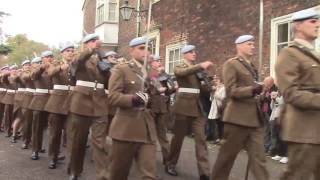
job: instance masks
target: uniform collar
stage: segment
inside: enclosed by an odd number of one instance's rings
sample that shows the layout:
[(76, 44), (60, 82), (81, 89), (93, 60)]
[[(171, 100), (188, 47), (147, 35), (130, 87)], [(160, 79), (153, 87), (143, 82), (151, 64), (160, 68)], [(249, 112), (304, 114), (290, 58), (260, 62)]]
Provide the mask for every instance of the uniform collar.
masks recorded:
[(250, 65), (252, 65), (251, 61), (241, 56), (237, 56), (237, 58), (241, 61), (243, 61), (249, 64)]
[(184, 62), (187, 66), (191, 66), (195, 64), (195, 63), (192, 62), (185, 59), (184, 58)]
[(315, 49), (314, 45), (307, 41), (302, 39), (297, 38), (293, 40), (295, 41), (293, 42), (297, 43), (297, 44), (309, 49), (310, 50), (314, 50)]

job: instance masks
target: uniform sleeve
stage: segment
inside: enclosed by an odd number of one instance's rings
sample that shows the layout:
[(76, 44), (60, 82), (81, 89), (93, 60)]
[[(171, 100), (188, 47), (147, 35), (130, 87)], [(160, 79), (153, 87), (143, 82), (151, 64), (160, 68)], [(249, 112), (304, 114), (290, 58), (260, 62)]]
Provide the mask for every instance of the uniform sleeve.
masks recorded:
[(196, 64), (198, 65), (193, 65), (189, 67), (176, 66), (174, 69), (174, 73), (176, 77), (188, 76), (188, 75), (196, 73), (202, 70), (203, 70), (201, 66), (199, 65), (201, 64)]
[(298, 59), (290, 53), (288, 49), (283, 49), (280, 54), (277, 61), (275, 68), (276, 73), (277, 83), (286, 103), (287, 103), (302, 109), (311, 109), (320, 110), (320, 94), (311, 92), (306, 90), (299, 89), (299, 81), (298, 83), (299, 75), (299, 59)]
[(43, 65), (40, 65), (36, 67), (35, 66), (34, 70), (31, 71), (31, 79), (34, 80), (39, 79), (41, 75), (44, 71), (45, 69), (41, 66)]
[(61, 71), (61, 67), (60, 64), (51, 64), (49, 68), (48, 67), (48, 71), (47, 71), (49, 76), (53, 76), (60, 72)]
[(225, 86), (227, 96), (228, 96), (231, 98), (239, 99), (252, 98), (253, 96), (253, 86), (240, 86), (237, 81), (237, 74), (236, 69), (235, 69), (233, 64), (228, 62), (226, 62), (223, 67), (223, 79)]
[(108, 85), (109, 93), (109, 101), (112, 106), (128, 108), (133, 106), (132, 103), (132, 95), (126, 94), (124, 94), (125, 85), (124, 82), (124, 74), (122, 70), (118, 67), (114, 67), (114, 68), (112, 71), (111, 76), (109, 80), (109, 87)]

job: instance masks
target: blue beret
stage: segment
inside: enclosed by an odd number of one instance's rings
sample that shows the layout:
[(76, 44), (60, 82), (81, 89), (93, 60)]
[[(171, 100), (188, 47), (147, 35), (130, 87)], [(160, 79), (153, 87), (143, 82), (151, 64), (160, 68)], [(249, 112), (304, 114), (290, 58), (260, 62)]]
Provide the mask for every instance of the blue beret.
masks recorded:
[(17, 69), (18, 68), (17, 64), (14, 64), (9, 67), (10, 70)]
[(152, 55), (152, 59), (153, 61), (157, 61), (161, 60), (161, 56), (157, 55)]
[(31, 63), (34, 64), (34, 63), (38, 63), (42, 62), (42, 59), (39, 57), (34, 57), (36, 58), (32, 59)]
[(196, 47), (193, 45), (188, 45), (184, 46), (181, 50), (181, 53), (184, 54), (189, 52), (195, 49)]
[(30, 64), (31, 63), (30, 60), (24, 60), (21, 64), (22, 66), (26, 64)]
[(9, 69), (9, 65), (6, 65), (2, 67), (1, 67), (0, 71), (1, 70)]
[(43, 58), (49, 56), (53, 56), (53, 52), (51, 51), (45, 51), (41, 53), (41, 58)]
[(69, 42), (66, 42), (62, 45), (61, 46), (60, 51), (61, 53), (65, 50), (69, 48), (74, 48), (75, 47), (73, 43)]
[(129, 44), (130, 48), (131, 47), (137, 46), (142, 44), (146, 44), (147, 40), (148, 40), (147, 37), (138, 37), (133, 39), (132, 39)]
[(292, 18), (290, 19), (293, 21), (300, 21), (308, 19), (318, 19), (320, 18), (320, 14), (315, 11), (316, 10), (311, 9), (307, 9), (305, 10), (299, 11), (293, 14)]
[(103, 57), (105, 58), (106, 57), (114, 55), (117, 55), (117, 53), (113, 51), (109, 51), (105, 53)]
[(95, 34), (89, 34), (85, 36), (82, 41), (84, 43), (86, 43), (90, 41), (95, 39), (99, 39), (99, 35)]
[(236, 39), (235, 44), (239, 44), (249, 41), (254, 41), (255, 40), (254, 36), (250, 35), (244, 35), (240, 36)]

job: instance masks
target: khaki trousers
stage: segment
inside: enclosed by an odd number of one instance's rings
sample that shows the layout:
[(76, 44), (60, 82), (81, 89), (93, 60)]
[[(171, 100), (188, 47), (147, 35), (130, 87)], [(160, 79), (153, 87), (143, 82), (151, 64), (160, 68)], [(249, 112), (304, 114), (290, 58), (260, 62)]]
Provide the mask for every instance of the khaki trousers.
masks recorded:
[(66, 122), (67, 118), (67, 115), (52, 113), (50, 113), (48, 119), (49, 138), (49, 155), (50, 159), (56, 161), (58, 156), (60, 152), (61, 141), (62, 131)]
[(12, 125), (14, 120), (13, 113), (13, 108), (14, 106), (10, 104), (6, 104), (4, 108), (4, 127), (6, 131), (8, 136), (11, 136), (12, 132)]
[(167, 163), (170, 148), (169, 139), (168, 141), (167, 135), (166, 118), (165, 114), (161, 113), (155, 113), (154, 119), (155, 119), (157, 135), (158, 141), (161, 147), (163, 159), (163, 163), (166, 164), (166, 161)]
[(264, 128), (250, 128), (226, 123), (224, 127), (224, 135), (217, 159), (213, 168), (212, 173), (211, 180), (228, 180), (231, 169), (238, 154), (242, 149), (246, 149), (248, 153), (250, 165), (250, 169), (257, 180), (269, 180), (269, 175), (266, 168), (266, 160), (264, 150)]
[(314, 178), (314, 180), (319, 180), (320, 178), (320, 145), (305, 144), (295, 143), (289, 143), (288, 146), (288, 156), (289, 160), (288, 164), (287, 169), (283, 174), (280, 180), (311, 180), (312, 174)]
[(33, 111), (32, 130), (32, 151), (34, 152), (38, 152), (42, 149), (43, 139), (44, 130), (47, 126), (48, 120), (48, 112), (44, 111), (39, 111), (35, 110)]
[(22, 108), (22, 115), (24, 120), (23, 123), (22, 127), (23, 137), (24, 142), (27, 146), (31, 142), (32, 130), (33, 111), (29, 109)]
[(156, 180), (156, 144), (150, 144), (133, 142), (121, 141), (113, 139), (112, 146), (112, 160), (111, 165), (110, 180), (127, 180), (129, 175), (130, 169), (132, 165), (134, 159), (140, 172), (142, 176), (138, 179), (145, 180)]
[(188, 133), (190, 129), (191, 129), (194, 134), (195, 144), (195, 148), (199, 175), (205, 175), (209, 176), (210, 172), (210, 167), (208, 159), (208, 151), (206, 143), (205, 134), (204, 132), (205, 128), (206, 119), (201, 116), (197, 117), (183, 116), (185, 115), (176, 114), (176, 118), (173, 130), (174, 135), (171, 141), (170, 147), (170, 151), (167, 165), (176, 165), (178, 161), (180, 154), (184, 138)]
[(97, 180), (107, 180), (109, 175), (109, 149), (106, 143), (108, 120), (108, 116), (102, 117), (91, 117), (79, 115), (71, 113), (68, 117), (68, 136), (67, 145), (68, 143), (69, 161), (68, 168), (70, 173), (78, 176), (82, 173), (83, 169), (84, 160), (89, 131), (91, 126), (91, 141), (93, 149), (93, 159), (95, 164), (96, 170), (96, 176)]
[(3, 123), (2, 125), (3, 122), (3, 120), (4, 114), (5, 104), (0, 103), (0, 130), (3, 126), (2, 127)]

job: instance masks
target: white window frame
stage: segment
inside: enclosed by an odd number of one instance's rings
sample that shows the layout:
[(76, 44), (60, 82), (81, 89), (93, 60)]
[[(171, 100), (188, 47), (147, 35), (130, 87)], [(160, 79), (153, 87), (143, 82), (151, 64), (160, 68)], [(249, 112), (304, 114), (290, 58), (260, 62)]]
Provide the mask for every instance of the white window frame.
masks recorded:
[(156, 3), (160, 1), (161, 0), (153, 0), (154, 1), (151, 3)]
[[(270, 72), (272, 77), (275, 77), (275, 71), (274, 67), (278, 56), (278, 26), (282, 24), (289, 23), (289, 25), (290, 25), (291, 18), (293, 14), (293, 13), (286, 15), (272, 19), (271, 22), (271, 34), (270, 53)], [(316, 47), (320, 52), (320, 34), (319, 37), (316, 41)], [(308, 9), (313, 9), (319, 12), (320, 14), (320, 5), (318, 6), (316, 6)], [(290, 38), (291, 33), (289, 33), (289, 41), (291, 37)], [(291, 31), (291, 30), (290, 26), (289, 27), (289, 31)]]
[[(104, 3), (101, 3), (101, 5), (100, 3), (98, 7), (97, 5), (96, 14), (96, 25), (99, 25), (105, 22), (106, 18), (105, 20), (106, 16), (106, 8)], [(102, 15), (100, 13), (100, 8), (103, 13)], [(100, 20), (100, 16), (101, 16), (103, 17), (101, 17), (102, 19)]]
[[(109, 14), (110, 8), (110, 2), (112, 0), (98, 0), (96, 6), (96, 27), (102, 24), (107, 23), (118, 23), (119, 21), (119, 0), (115, 0), (115, 1), (117, 4), (115, 10), (115, 20), (110, 20)], [(99, 13), (98, 9), (102, 6), (104, 6), (103, 10), (104, 12), (104, 16), (102, 21), (100, 23), (99, 18)]]
[(170, 51), (174, 51), (178, 49), (180, 49), (180, 60), (183, 61), (183, 58), (181, 52), (181, 48), (187, 44), (187, 42), (185, 41), (181, 42), (178, 43), (174, 44), (173, 44), (166, 46), (166, 51), (165, 66), (165, 71), (169, 74), (173, 74), (173, 72), (169, 72), (169, 65)]
[(109, 13), (110, 9), (110, 5), (111, 3), (110, 1), (112, 0), (107, 0), (107, 10), (106, 14), (107, 18), (106, 18), (108, 22), (118, 22), (119, 20), (119, 0), (115, 0), (116, 5), (115, 12), (115, 20), (110, 20), (109, 14), (110, 12)]
[(159, 53), (160, 49), (160, 30), (156, 30), (149, 33), (150, 34), (145, 34), (145, 36), (149, 39), (156, 39), (156, 49), (154, 54), (157, 55), (161, 54)]

